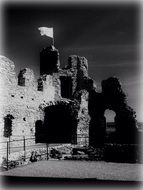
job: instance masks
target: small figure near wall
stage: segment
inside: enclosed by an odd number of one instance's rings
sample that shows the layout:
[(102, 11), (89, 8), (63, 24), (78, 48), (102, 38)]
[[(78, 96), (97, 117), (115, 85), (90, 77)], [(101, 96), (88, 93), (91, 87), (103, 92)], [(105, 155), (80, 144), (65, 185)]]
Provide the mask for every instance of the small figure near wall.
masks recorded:
[(37, 152), (32, 151), (30, 159), (30, 162), (36, 162), (37, 160)]

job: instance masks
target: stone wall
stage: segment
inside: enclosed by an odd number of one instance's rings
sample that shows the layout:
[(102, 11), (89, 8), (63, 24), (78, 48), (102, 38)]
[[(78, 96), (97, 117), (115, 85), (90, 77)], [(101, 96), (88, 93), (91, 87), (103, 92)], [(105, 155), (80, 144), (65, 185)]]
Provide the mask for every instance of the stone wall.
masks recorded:
[[(23, 70), (24, 72), (19, 71), (21, 74), (17, 77), (14, 70), (14, 63), (5, 57), (1, 56), (0, 59), (0, 83), (1, 87), (0, 96), (1, 101), (0, 102), (0, 112), (1, 110), (0, 119), (0, 135), (3, 139), (4, 140), (3, 134), (4, 130), (4, 117), (9, 114), (11, 114), (14, 118), (12, 121), (12, 137), (10, 138), (14, 138), (17, 136), (31, 136), (35, 135), (35, 121), (39, 119), (43, 119), (43, 116), (40, 109), (39, 110), (39, 105), (43, 102), (54, 101), (59, 95), (60, 97), (60, 90), (56, 90), (58, 89), (59, 82), (57, 76), (53, 75), (47, 75), (43, 83), (43, 91), (38, 91), (37, 86), (38, 88), (38, 83), (35, 78), (34, 74), (32, 70), (27, 68)], [(21, 77), (25, 79), (25, 83), (21, 86), (22, 85), (18, 85), (18, 77)]]
[[(86, 135), (88, 138), (88, 127), (89, 123), (88, 106), (88, 92), (85, 90), (82, 91), (81, 89), (77, 90), (77, 86), (79, 86), (80, 81), (85, 75), (87, 78), (87, 67), (88, 69), (87, 61), (85, 58), (74, 55), (69, 57), (68, 62), (65, 68), (59, 70), (59, 72), (50, 74), (51, 75), (44, 74), (39, 77), (37, 81), (32, 70), (28, 68), (21, 70), (17, 77), (14, 68), (15, 68), (14, 63), (7, 58), (3, 56), (0, 57), (0, 86), (1, 84), (0, 99), (3, 101), (0, 101), (0, 133), (1, 141), (8, 140), (8, 138), (4, 136), (4, 118), (9, 114), (13, 116), (12, 123), (12, 134), (11, 139), (17, 139), (25, 137), (35, 137), (35, 124), (37, 120), (44, 120), (44, 112), (43, 107), (54, 105), (56, 106), (58, 101), (59, 103), (65, 102), (72, 103), (74, 117), (78, 120), (77, 133), (82, 136)], [(60, 76), (71, 77), (72, 83), (72, 94), (71, 99), (66, 99), (65, 97), (61, 97), (61, 83)], [(82, 71), (82, 76), (78, 74), (78, 69)], [(82, 140), (82, 138), (77, 139), (80, 145)]]
[(79, 121), (77, 127), (77, 143), (81, 145), (88, 145), (89, 143), (89, 127), (90, 117), (88, 111), (88, 95), (89, 95), (87, 91), (85, 90), (83, 90), (79, 93), (81, 93), (80, 100), (80, 108), (78, 114), (78, 119)]

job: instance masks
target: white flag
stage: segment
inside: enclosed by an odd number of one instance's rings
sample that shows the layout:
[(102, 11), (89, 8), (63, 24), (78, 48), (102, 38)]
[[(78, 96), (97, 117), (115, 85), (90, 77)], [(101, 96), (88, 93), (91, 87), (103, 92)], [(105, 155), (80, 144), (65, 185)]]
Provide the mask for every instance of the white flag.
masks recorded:
[(53, 38), (53, 28), (43, 27), (39, 27), (38, 30), (40, 30), (40, 33), (42, 36), (45, 35), (49, 37)]

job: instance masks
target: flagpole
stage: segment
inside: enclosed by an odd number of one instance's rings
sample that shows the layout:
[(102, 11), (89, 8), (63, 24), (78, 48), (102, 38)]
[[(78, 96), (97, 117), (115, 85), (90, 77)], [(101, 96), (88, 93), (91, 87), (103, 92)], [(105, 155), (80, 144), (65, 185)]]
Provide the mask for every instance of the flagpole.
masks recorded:
[(54, 30), (53, 32), (53, 37), (52, 42), (54, 47)]

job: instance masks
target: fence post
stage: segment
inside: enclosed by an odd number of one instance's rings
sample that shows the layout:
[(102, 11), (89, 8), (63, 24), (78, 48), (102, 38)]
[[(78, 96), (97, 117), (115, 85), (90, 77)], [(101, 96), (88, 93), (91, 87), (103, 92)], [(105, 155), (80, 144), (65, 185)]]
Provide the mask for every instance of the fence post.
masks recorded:
[(25, 156), (26, 153), (25, 150), (26, 152), (25, 141), (25, 136), (23, 136), (23, 142), (24, 154), (24, 162), (26, 158), (26, 154)]
[(10, 135), (9, 137), (9, 155), (10, 153)]
[(48, 148), (48, 143), (46, 143), (47, 147), (47, 161), (49, 159)]
[(7, 165), (7, 171), (8, 169), (8, 159), (9, 149), (8, 151), (9, 147), (9, 142), (7, 140), (7, 159), (6, 157)]

